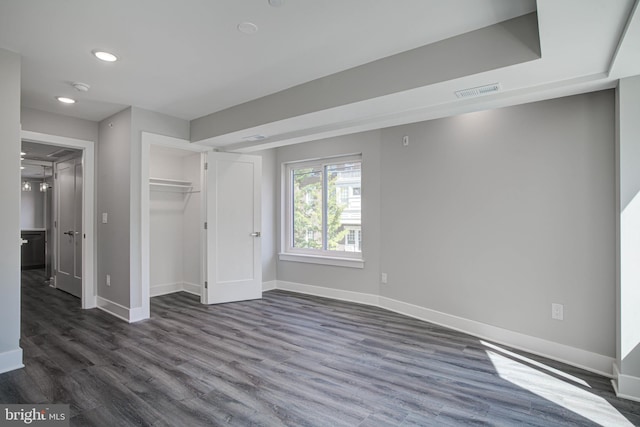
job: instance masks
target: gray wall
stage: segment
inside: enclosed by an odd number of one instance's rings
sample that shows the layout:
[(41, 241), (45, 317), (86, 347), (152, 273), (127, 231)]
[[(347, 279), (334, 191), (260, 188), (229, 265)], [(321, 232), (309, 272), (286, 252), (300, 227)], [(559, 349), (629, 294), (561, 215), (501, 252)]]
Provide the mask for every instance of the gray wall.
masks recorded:
[[(20, 220), (19, 216), (20, 202), (20, 114), (20, 56), (0, 48), (0, 120), (0, 192), (3, 204), (0, 226), (0, 355), (6, 352), (17, 351), (16, 356), (22, 358), (19, 354), (20, 318)], [(17, 367), (18, 366), (0, 366), (0, 371)], [(4, 361), (11, 364), (17, 361)]]
[[(282, 192), (281, 172), (280, 165), (287, 162), (339, 155), (361, 153), (363, 161), (362, 199), (363, 257), (365, 261), (364, 269), (320, 265), (287, 261), (278, 261), (277, 279), (279, 280), (365, 293), (378, 294), (380, 249), (380, 130), (284, 147), (277, 148), (278, 170), (278, 191)], [(277, 218), (281, 218), (283, 197), (279, 197), (278, 212)], [(278, 236), (282, 234), (281, 225), (278, 221)], [(280, 252), (282, 242), (278, 237), (278, 247)]]
[(47, 134), (98, 142), (98, 123), (91, 121), (27, 108), (21, 108), (21, 121), (22, 129), (25, 130)]
[[(300, 283), (375, 294), (612, 357), (615, 347), (615, 306), (614, 91), (605, 91), (482, 112), (308, 143), (278, 149), (278, 165), (288, 161), (357, 152), (363, 152), (363, 243), (365, 270), (278, 261), (278, 279)], [(564, 304), (564, 321), (551, 320), (551, 306), (552, 302)], [(388, 273), (388, 285), (379, 284), (379, 272)], [(401, 144), (405, 134), (410, 139), (408, 148)]]
[[(129, 108), (100, 122), (99, 127), (97, 186), (97, 295), (129, 308), (130, 298), (129, 278), (130, 266), (130, 189), (131, 109)], [(103, 224), (101, 220), (102, 213), (108, 213), (108, 224)], [(106, 274), (111, 274), (111, 286), (106, 286)]]
[[(615, 299), (614, 98), (612, 90), (501, 109), (486, 111), (384, 130), (382, 134), (382, 270), (389, 274), (389, 284), (381, 286), (381, 295), (454, 315), (609, 356), (615, 356)], [(553, 302), (564, 304), (564, 321), (551, 320), (550, 313)], [(405, 149), (401, 143), (402, 135), (408, 135), (411, 142)]]

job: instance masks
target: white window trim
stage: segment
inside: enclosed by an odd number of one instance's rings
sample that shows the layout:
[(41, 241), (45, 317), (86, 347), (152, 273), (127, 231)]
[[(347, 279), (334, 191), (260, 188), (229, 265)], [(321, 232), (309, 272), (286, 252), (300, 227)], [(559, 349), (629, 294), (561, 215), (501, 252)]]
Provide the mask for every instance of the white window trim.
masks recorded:
[[(287, 261), (329, 265), (334, 266), (357, 268), (364, 268), (363, 247), (361, 252), (344, 252), (314, 249), (296, 248), (292, 247), (292, 229), (291, 229), (293, 206), (292, 205), (292, 188), (290, 178), (292, 168), (297, 168), (315, 166), (321, 166), (324, 174), (324, 166), (332, 164), (353, 161), (362, 163), (362, 156), (359, 152), (358, 154), (345, 155), (308, 160), (283, 163), (282, 167), (283, 191), (285, 198), (284, 207), (285, 211), (283, 217), (283, 230), (281, 238), (281, 245), (282, 251), (279, 255), (280, 261)], [(362, 181), (361, 183), (361, 194), (362, 192)]]

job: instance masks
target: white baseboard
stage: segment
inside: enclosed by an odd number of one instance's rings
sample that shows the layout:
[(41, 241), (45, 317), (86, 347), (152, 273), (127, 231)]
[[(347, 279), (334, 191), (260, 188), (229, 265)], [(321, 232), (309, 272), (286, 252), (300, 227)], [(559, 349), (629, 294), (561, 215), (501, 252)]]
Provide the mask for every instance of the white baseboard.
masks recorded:
[(129, 308), (99, 296), (97, 298), (97, 308), (129, 323), (132, 323), (149, 318), (149, 313), (142, 307)]
[(442, 326), (483, 339), (558, 361), (611, 378), (613, 374), (612, 370), (613, 358), (573, 347), (486, 324), (468, 319), (455, 316), (407, 303), (380, 296), (380, 307), (402, 314)]
[(199, 296), (201, 296), (202, 292), (202, 287), (201, 285), (192, 283), (191, 283), (186, 282), (182, 283), (182, 290), (185, 292)]
[(178, 292), (183, 290), (183, 284), (180, 282), (174, 283), (161, 284), (150, 286), (149, 293), (151, 298), (152, 297)]
[(271, 281), (263, 282), (262, 287), (263, 292), (276, 289), (277, 287), (277, 282), (274, 280)]
[(23, 362), (23, 351), (19, 346), (17, 349), (8, 351), (6, 352), (0, 353), (0, 374), (22, 368), (24, 367)]
[(179, 292), (187, 292), (196, 295), (201, 296), (201, 285), (185, 282), (178, 282), (176, 283), (170, 283), (164, 284), (154, 285), (150, 287), (150, 297), (155, 297), (169, 294)]
[(640, 402), (640, 378), (632, 376), (621, 374), (617, 363), (613, 363), (614, 378), (612, 384), (617, 397), (618, 397), (638, 402)]
[(129, 322), (129, 308), (117, 303), (111, 301), (102, 297), (98, 296), (97, 299), (97, 308), (106, 312), (124, 321)]
[(379, 306), (379, 297), (376, 295), (342, 290), (333, 288), (321, 287), (312, 285), (308, 285), (291, 282), (276, 280), (276, 287), (277, 289), (290, 291), (305, 294), (320, 296), (344, 301), (353, 302), (375, 306)]
[(142, 320), (149, 319), (150, 315), (149, 311), (147, 310), (143, 307), (136, 307), (129, 309), (129, 318), (128, 322), (130, 323), (134, 323)]
[(440, 312), (408, 303), (376, 295), (283, 281), (276, 281), (276, 288), (289, 291), (375, 306), (445, 327), (497, 343), (564, 363), (611, 378), (613, 374), (612, 368), (614, 359), (610, 357), (535, 337)]

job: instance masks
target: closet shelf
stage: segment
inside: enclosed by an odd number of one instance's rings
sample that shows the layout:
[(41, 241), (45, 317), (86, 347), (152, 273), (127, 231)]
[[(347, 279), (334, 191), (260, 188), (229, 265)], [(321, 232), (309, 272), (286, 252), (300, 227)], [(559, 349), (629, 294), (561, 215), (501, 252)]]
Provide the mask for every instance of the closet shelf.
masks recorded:
[(159, 178), (149, 178), (149, 184), (152, 188), (155, 187), (159, 190), (164, 189), (172, 191), (183, 192), (188, 193), (192, 193), (193, 186), (192, 182), (188, 181), (171, 179)]

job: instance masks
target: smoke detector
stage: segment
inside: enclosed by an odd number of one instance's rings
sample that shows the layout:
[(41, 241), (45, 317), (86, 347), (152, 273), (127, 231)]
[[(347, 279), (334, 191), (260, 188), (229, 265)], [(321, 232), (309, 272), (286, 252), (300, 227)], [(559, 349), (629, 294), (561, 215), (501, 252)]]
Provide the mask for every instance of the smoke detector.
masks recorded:
[(480, 96), (485, 95), (499, 91), (501, 88), (500, 83), (491, 84), (478, 87), (465, 89), (454, 92), (458, 98), (467, 98)]
[(81, 92), (87, 92), (90, 88), (90, 86), (88, 84), (80, 82), (73, 82), (71, 85), (77, 90)]

